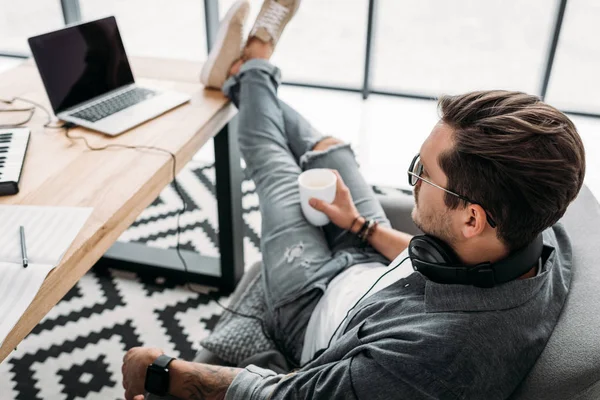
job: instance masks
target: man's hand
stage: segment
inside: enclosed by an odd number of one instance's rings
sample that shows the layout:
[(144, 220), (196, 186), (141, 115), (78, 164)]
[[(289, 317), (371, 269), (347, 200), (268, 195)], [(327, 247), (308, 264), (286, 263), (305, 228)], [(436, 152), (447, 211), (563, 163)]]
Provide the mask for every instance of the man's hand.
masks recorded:
[(163, 354), (162, 350), (155, 348), (134, 347), (127, 352), (123, 359), (122, 373), (123, 375), (123, 386), (125, 390), (125, 400), (139, 400), (139, 394), (143, 400), (144, 390), (144, 386), (147, 367), (158, 357)]
[(349, 188), (346, 186), (337, 170), (331, 170), (337, 176), (336, 195), (334, 200), (331, 204), (319, 199), (313, 198), (308, 201), (310, 205), (317, 210), (322, 212), (327, 215), (334, 224), (343, 229), (350, 229), (353, 222), (360, 215), (354, 204)]
[[(170, 387), (169, 394), (182, 400), (191, 399), (222, 400), (235, 377), (242, 370), (237, 368), (224, 367), (188, 362), (181, 360), (174, 360), (169, 364), (170, 376)], [(129, 350), (124, 357), (122, 370), (123, 376), (123, 384), (126, 400), (144, 400), (144, 386), (147, 367), (159, 356), (163, 353), (161, 349), (136, 347)]]
[[(359, 213), (355, 206), (349, 189), (344, 183), (340, 175), (336, 170), (331, 170), (337, 175), (337, 187), (335, 199), (331, 204), (315, 198), (310, 199), (309, 204), (314, 208), (326, 214), (333, 223), (341, 228), (349, 230), (356, 234), (360, 229), (365, 220)], [(388, 259), (392, 260), (398, 256), (408, 245), (413, 236), (395, 230), (390, 227), (380, 224), (369, 239), (369, 244)], [(355, 220), (354, 227), (351, 226)]]

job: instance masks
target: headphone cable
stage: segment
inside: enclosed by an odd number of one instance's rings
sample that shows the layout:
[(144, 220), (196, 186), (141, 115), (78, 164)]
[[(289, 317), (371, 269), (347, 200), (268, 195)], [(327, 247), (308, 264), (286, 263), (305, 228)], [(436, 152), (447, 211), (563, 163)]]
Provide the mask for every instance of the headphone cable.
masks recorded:
[(411, 257), (407, 256), (395, 266), (387, 271), (378, 278), (371, 286), (355, 303), (347, 312), (345, 316), (340, 323), (336, 328), (333, 333), (329, 340), (327, 347), (325, 349), (319, 350), (321, 353), (326, 350), (331, 346), (332, 341), (336, 334), (350, 314), (360, 303), (368, 294), (381, 280), (381, 279), (404, 263), (408, 259)]

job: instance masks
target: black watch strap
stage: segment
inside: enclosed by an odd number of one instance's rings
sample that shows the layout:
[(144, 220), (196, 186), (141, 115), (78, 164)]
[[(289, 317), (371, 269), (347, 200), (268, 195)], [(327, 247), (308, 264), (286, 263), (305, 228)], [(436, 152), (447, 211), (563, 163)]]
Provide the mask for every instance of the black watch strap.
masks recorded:
[(146, 375), (144, 385), (145, 390), (150, 393), (159, 396), (164, 396), (169, 392), (170, 376), (168, 366), (175, 358), (163, 354), (156, 358), (151, 365), (149, 365), (146, 371)]
[(167, 368), (170, 362), (174, 360), (175, 360), (175, 358), (167, 355), (165, 354), (161, 354), (152, 364), (162, 368)]

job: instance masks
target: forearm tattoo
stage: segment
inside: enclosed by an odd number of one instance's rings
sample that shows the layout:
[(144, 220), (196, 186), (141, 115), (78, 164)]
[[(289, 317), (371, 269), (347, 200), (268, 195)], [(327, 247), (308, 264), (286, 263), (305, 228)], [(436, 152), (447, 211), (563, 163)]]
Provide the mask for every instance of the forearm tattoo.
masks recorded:
[(184, 399), (201, 400), (224, 400), (227, 390), (236, 376), (242, 369), (237, 368), (223, 367), (204, 364), (194, 364), (192, 370), (184, 373), (182, 381), (182, 391), (185, 395)]

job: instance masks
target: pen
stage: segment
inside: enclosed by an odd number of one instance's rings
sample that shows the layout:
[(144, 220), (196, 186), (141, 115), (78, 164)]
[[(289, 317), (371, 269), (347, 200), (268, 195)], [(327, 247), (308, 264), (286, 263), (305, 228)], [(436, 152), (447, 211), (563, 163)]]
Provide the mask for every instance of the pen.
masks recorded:
[(21, 247), (23, 267), (27, 269), (28, 263), (28, 261), (26, 249), (25, 236), (24, 227), (20, 226)]

